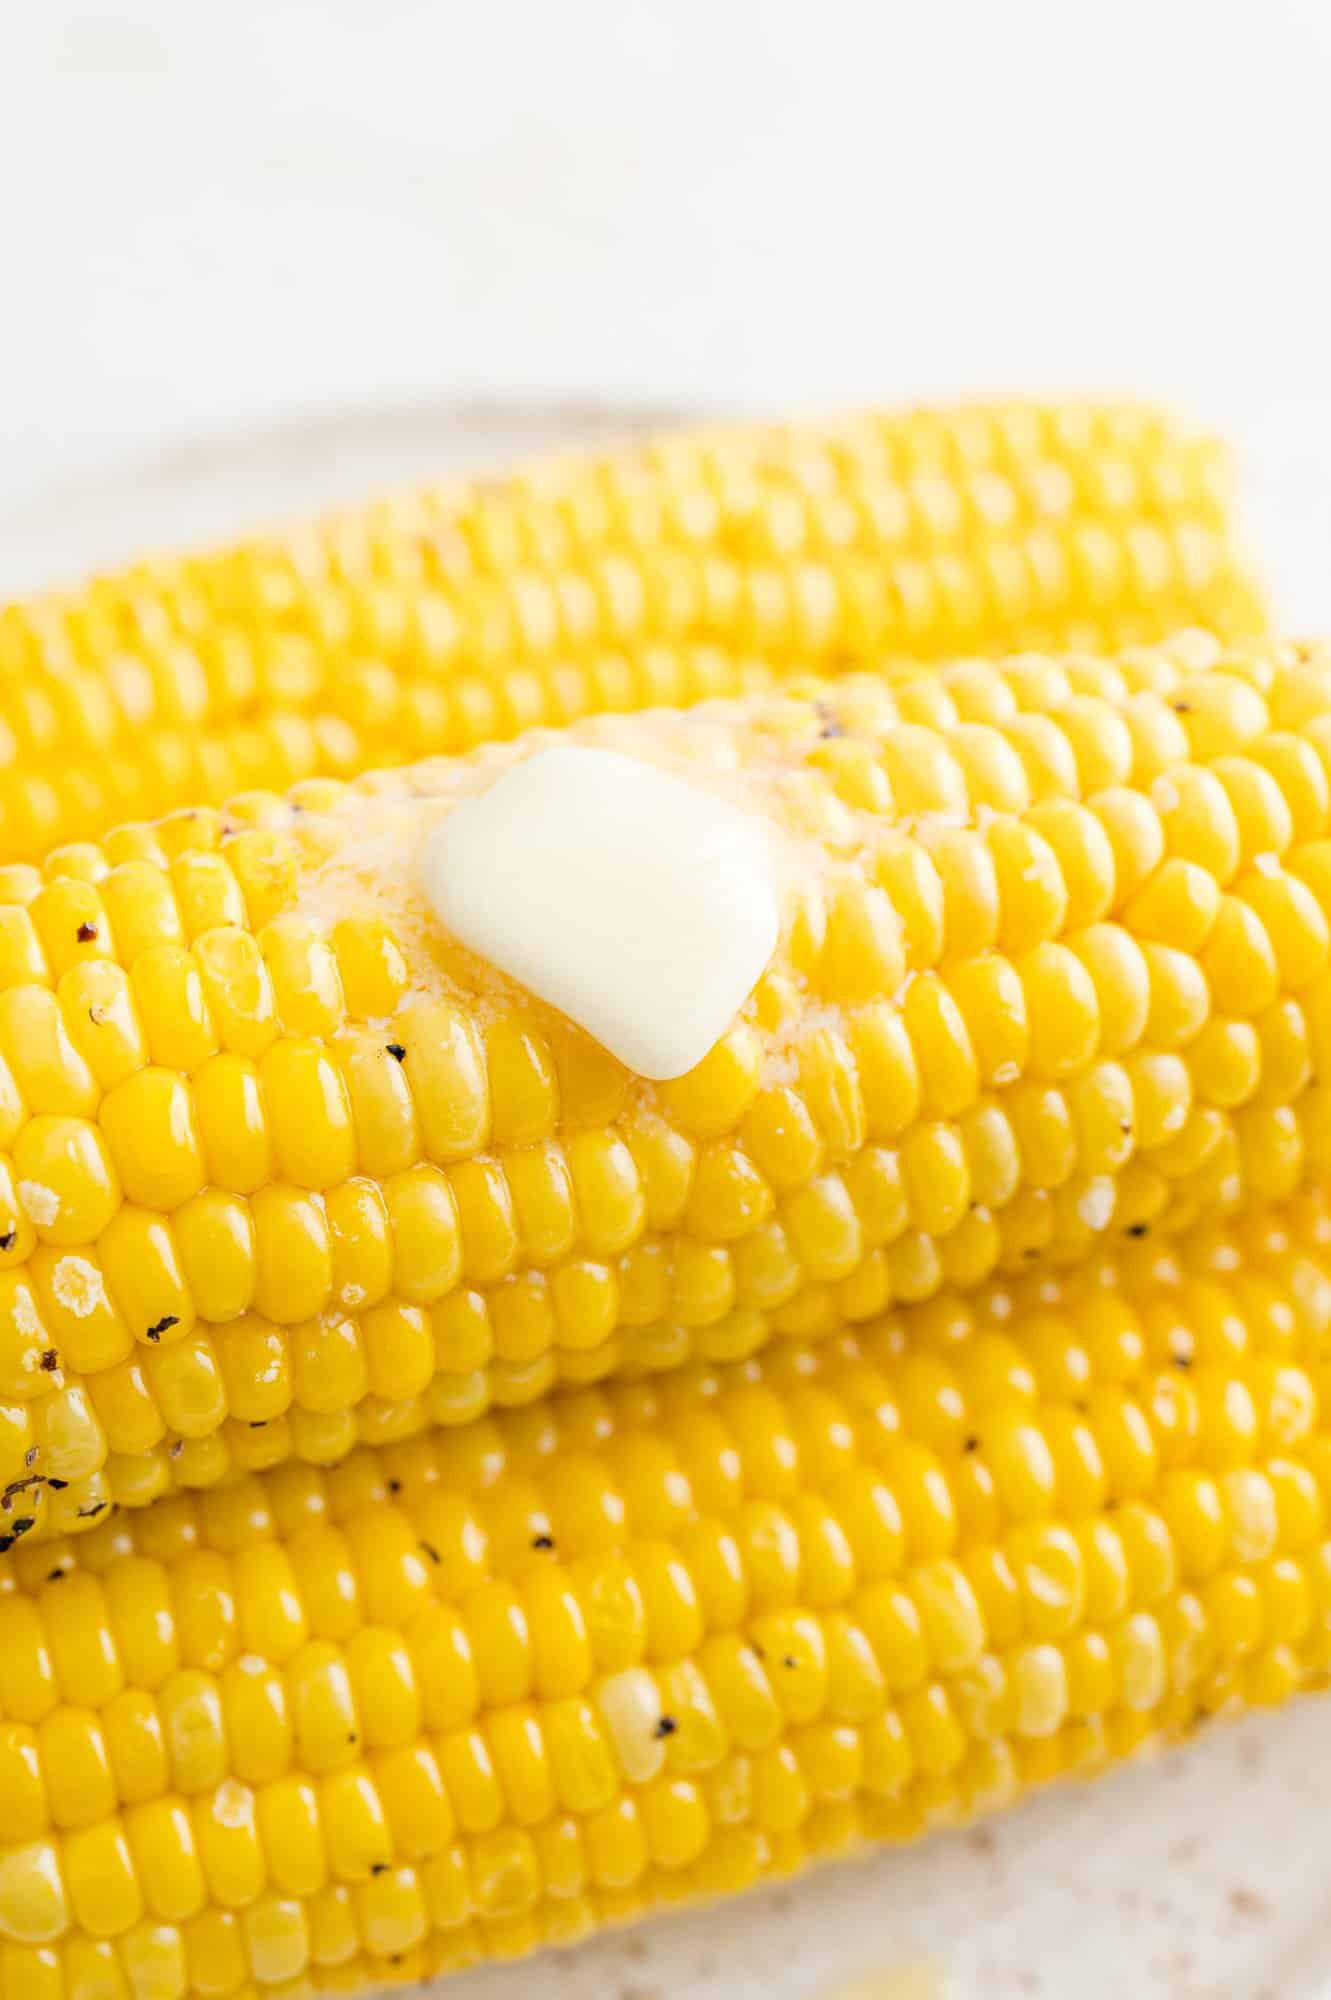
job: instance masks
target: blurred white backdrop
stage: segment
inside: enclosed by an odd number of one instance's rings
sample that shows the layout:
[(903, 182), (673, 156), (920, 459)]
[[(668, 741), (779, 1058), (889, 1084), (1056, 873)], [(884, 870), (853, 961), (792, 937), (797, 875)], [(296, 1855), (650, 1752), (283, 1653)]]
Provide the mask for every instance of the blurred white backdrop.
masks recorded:
[[(5, 227), (0, 302), (0, 543), (87, 473), (170, 442), (312, 412), (483, 393), (723, 404), (887, 397), (969, 387), (1129, 388), (1170, 395), (1246, 440), (1264, 486), (1296, 479), (1314, 509), (1318, 471), (1331, 475), (1326, 201), (1331, 182), (1331, 9), (1319, 0), (1128, 0), (1093, 9), (1055, 0), (819, 0), (579, 0), (559, 7), (532, 0), (237, 0), (41, 0), (4, 9), (0, 167)], [(1321, 513), (1308, 550), (1331, 542), (1331, 513)]]

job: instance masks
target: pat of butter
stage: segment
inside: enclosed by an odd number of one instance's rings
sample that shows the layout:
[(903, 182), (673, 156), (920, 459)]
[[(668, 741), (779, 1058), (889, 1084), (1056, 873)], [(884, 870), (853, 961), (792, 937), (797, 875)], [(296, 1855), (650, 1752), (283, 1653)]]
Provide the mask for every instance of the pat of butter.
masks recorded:
[(461, 803), (427, 839), (420, 859), (421, 886), (439, 921), (466, 946), (577, 1022), (630, 1068), (653, 1080), (676, 1078), (700, 1061), (728, 1028), (770, 959), (779, 935), (779, 912), (770, 854), (762, 825), (728, 802), (660, 769), (608, 749), (560, 745), (511, 766), (486, 791)]

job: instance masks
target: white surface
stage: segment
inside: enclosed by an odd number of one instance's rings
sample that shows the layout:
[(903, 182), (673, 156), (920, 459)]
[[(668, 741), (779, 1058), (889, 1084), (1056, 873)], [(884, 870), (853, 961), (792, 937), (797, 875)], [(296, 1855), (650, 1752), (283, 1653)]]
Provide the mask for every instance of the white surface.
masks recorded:
[(777, 941), (779, 916), (771, 856), (760, 823), (726, 799), (615, 750), (572, 745), (543, 750), (511, 767), (483, 792), (459, 804), (424, 843), (419, 872), (427, 899), (443, 925), (466, 946), (578, 1023), (627, 1067), (652, 1080), (676, 1079), (698, 1063), (726, 1032), (768, 963)]
[(1041, 0), (581, 0), (569, 7), (524, 0), (230, 0), (13, 0), (1, 10), (0, 511), (0, 549), (29, 506), (130, 452), (304, 412), (464, 393), (646, 398), (734, 405), (975, 387), (1127, 387), (1181, 397), (1202, 415), (1331, 459), (1326, 201), (1331, 179), (1331, 11), (1322, 0), (1120, 0), (1094, 9)]
[[(1331, 11), (1322, 0), (1128, 0), (1093, 10), (1054, 0), (820, 0), (585, 0), (571, 8), (503, 0), (466, 8), (431, 0), (11, 0), (0, 26), (4, 256), (0, 281), (0, 589), (51, 578), (153, 541), (187, 541), (377, 483), (604, 423), (605, 400), (730, 405), (878, 398), (965, 387), (1121, 387), (1173, 396), (1243, 441), (1259, 535), (1291, 621), (1331, 623), (1331, 344), (1325, 214), (1331, 157), (1326, 101)], [(840, 1868), (740, 1903), (597, 1941), (570, 1956), (451, 1981), (449, 2000), (812, 2000), (838, 1979), (924, 1957), (947, 1964), (969, 2000), (1319, 2000), (1331, 1987), (1331, 1935), (1326, 1922), (1331, 1700), (1226, 1732), (1158, 1765), (1042, 1801), (994, 1826)]]

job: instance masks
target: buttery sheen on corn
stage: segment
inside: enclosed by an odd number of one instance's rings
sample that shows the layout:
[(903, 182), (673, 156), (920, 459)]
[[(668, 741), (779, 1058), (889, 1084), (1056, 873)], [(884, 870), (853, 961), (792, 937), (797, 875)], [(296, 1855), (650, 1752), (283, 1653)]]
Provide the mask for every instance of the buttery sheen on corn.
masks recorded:
[(754, 1352), (771, 1334), (807, 1338), (1000, 1271), (1084, 1258), (1096, 1245), (1286, 1197), (1330, 1156), (1331, 656), (1273, 642), (1234, 652), (1195, 634), (1159, 651), (913, 669), (683, 712), (591, 720), (573, 731), (716, 786), (766, 823), (782, 889), (782, 943), (731, 1031), (681, 1080), (651, 1086), (443, 935), (412, 878), (421, 840), (453, 803), (547, 736), (341, 786), (325, 781), (129, 829), (0, 875), (0, 1532), (5, 1542), (296, 1455), (314, 1463), (573, 1383)]
[(906, 1308), (833, 1340), (773, 1345), (760, 1358), (568, 1393), (455, 1431), (354, 1454), (331, 1471), (293, 1464), (111, 1521), (77, 1540), (18, 1551), (0, 1570), (0, 2000), (256, 2000), (396, 1984), (555, 1941), (683, 1899), (732, 1892), (870, 1839), (898, 1841), (998, 1806), (1063, 1773), (1086, 1774), (1229, 1713), (1325, 1683), (1331, 1663), (1331, 1212), (1322, 1199), (1178, 1242), (1131, 1242), (1052, 1279), (1030, 1275)]
[(1228, 634), (1261, 628), (1261, 604), (1229, 538), (1227, 458), (1216, 442), (1133, 405), (985, 405), (860, 415), (815, 426), (753, 426), (652, 441), (600, 456), (554, 459), (517, 476), (426, 490), (203, 557), (167, 557), (95, 580), (82, 591), (0, 606), (0, 862), (36, 859), (60, 841), (95, 837), (115, 822), (222, 800), (235, 792), (450, 752), (591, 712), (683, 703), (768, 685), (795, 665), (872, 665), (881, 657), (1146, 641), (1192, 621)]

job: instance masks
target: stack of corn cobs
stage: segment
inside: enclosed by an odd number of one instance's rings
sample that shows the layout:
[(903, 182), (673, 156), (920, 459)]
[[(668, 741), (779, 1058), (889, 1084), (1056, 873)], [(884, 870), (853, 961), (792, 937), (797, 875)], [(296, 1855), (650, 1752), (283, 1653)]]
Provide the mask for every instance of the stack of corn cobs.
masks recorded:
[[(1214, 445), (1138, 408), (990, 406), (686, 437), (398, 500), (214, 555), (152, 562), (0, 613), (0, 1991), (3, 2000), (260, 2000), (393, 1985), (781, 1874), (867, 1839), (901, 1840), (1327, 1680), (1331, 1644), (1331, 653), (1273, 639), (1227, 531), (1225, 461)], [(414, 805), (503, 766), (546, 732), (744, 770), (759, 810), (815, 856), (787, 897), (779, 949), (730, 1032), (680, 1081), (650, 1086), (521, 989), (474, 969), (429, 920), (409, 866)]]

